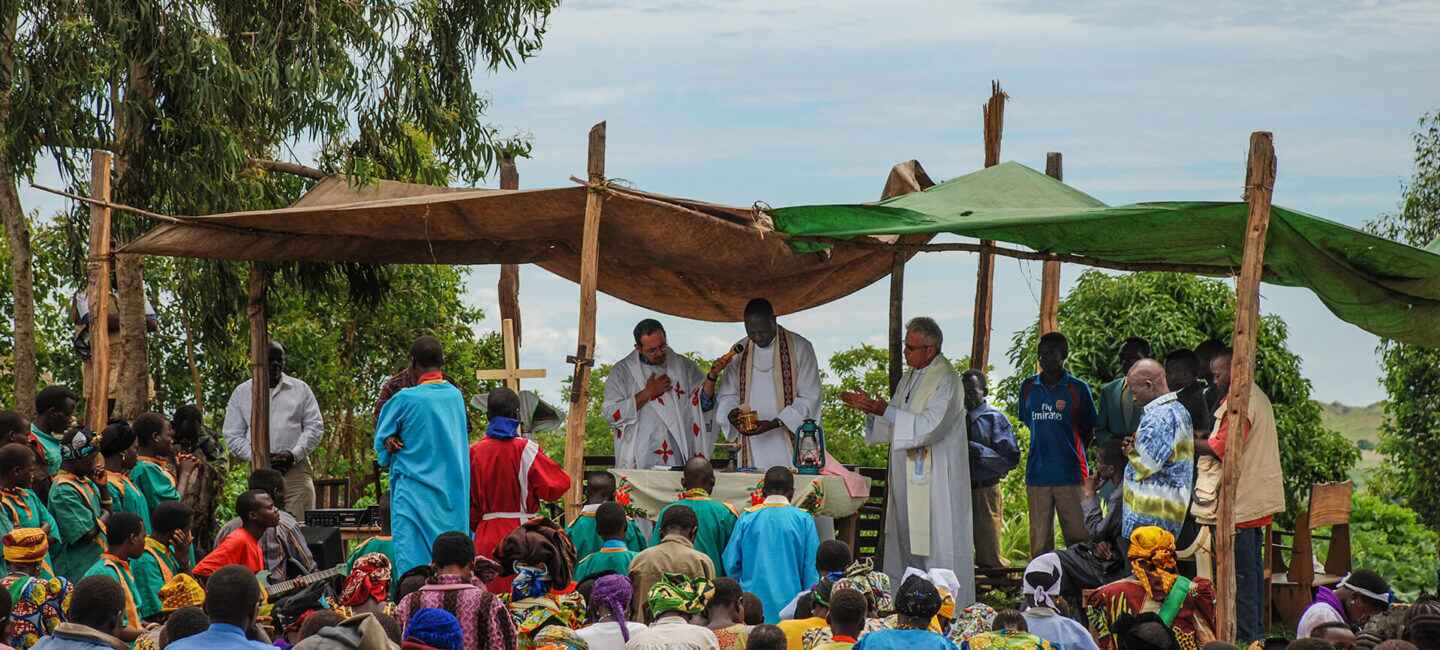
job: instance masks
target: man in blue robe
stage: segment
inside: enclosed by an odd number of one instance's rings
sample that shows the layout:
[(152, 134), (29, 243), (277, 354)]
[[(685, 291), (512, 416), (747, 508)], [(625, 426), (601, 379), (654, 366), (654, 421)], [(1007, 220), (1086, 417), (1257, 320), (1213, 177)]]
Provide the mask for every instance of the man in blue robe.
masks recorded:
[(469, 479), (467, 418), (463, 396), (457, 388), (445, 380), (442, 371), (444, 360), (443, 346), (436, 338), (425, 336), (416, 340), (410, 351), (412, 363), (420, 375), (417, 385), (398, 392), (383, 406), (375, 432), (374, 447), (380, 465), (390, 469), (391, 513), (396, 558), (393, 575), (401, 575), (413, 567), (430, 563), (430, 548), (435, 538), (446, 532), (469, 530), (469, 490), (454, 487), (467, 485)]
[(794, 596), (817, 582), (818, 578), (815, 562), (819, 540), (813, 517), (805, 511), (790, 504), (794, 491), (794, 479), (789, 468), (777, 466), (766, 472), (763, 487), (764, 502), (746, 510), (737, 523), (723, 555), (726, 574), (737, 579), (746, 591), (755, 593), (763, 603), (766, 623), (774, 624), (780, 620), (780, 611)]

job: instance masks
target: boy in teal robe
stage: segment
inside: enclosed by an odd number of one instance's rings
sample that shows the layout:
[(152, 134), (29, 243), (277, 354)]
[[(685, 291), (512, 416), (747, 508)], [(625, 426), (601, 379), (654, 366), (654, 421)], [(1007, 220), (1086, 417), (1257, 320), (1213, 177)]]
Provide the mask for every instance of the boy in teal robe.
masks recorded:
[(747, 509), (740, 518), (723, 555), (726, 573), (740, 582), (745, 591), (755, 593), (763, 603), (766, 623), (773, 624), (780, 620), (780, 612), (793, 596), (818, 581), (815, 559), (819, 544), (818, 535), (813, 518), (809, 513), (790, 504), (794, 491), (794, 479), (789, 468), (778, 466), (767, 471), (763, 485), (764, 502)]
[[(40, 470), (36, 463), (36, 454), (27, 444), (9, 443), (0, 448), (0, 536), (21, 528), (45, 529), (53, 544), (59, 541), (54, 537), (58, 528), (51, 513), (31, 488), (36, 472)], [(48, 551), (40, 565), (40, 577), (47, 580), (55, 576)], [(8, 573), (9, 567), (0, 559), (0, 574)]]
[(180, 501), (175, 471), (169, 459), (174, 458), (173, 435), (170, 423), (159, 413), (146, 412), (135, 419), (133, 426), (139, 445), (138, 461), (130, 472), (131, 480), (144, 496), (148, 509), (153, 510), (163, 501)]
[[(575, 521), (566, 529), (566, 533), (576, 548), (576, 556), (582, 558), (600, 550), (603, 541), (598, 533), (595, 519), (597, 511), (601, 504), (616, 501), (616, 483), (613, 475), (604, 471), (596, 471), (588, 474), (586, 478), (586, 502)], [(629, 520), (626, 527), (625, 542), (628, 549), (637, 553), (647, 547), (645, 537), (641, 534), (633, 520)]]
[(133, 513), (114, 513), (109, 517), (107, 527), (107, 550), (88, 568), (83, 577), (100, 575), (111, 578), (120, 586), (124, 596), (122, 616), (113, 635), (131, 644), (143, 633), (143, 623), (138, 612), (139, 596), (130, 563), (143, 553), (145, 536), (143, 520)]
[(574, 581), (578, 583), (588, 578), (612, 573), (617, 575), (628, 576), (630, 565), (637, 553), (627, 548), (625, 539), (628, 522), (622, 507), (611, 501), (599, 506), (594, 519), (597, 531), (604, 540), (599, 550), (583, 557), (575, 569)]
[(190, 507), (182, 501), (162, 502), (152, 514), (152, 534), (145, 539), (143, 554), (130, 562), (137, 593), (139, 615), (142, 619), (151, 620), (162, 612), (163, 606), (159, 594), (162, 587), (176, 575), (184, 572), (195, 564), (194, 554), (190, 530), (193, 517)]
[(59, 472), (63, 459), (61, 451), (61, 441), (69, 427), (80, 397), (64, 386), (52, 385), (41, 390), (35, 397), (36, 415), (30, 426), (33, 438), (43, 451), (44, 456), (42, 460), (48, 476), (53, 477)]
[[(694, 457), (685, 465), (682, 481), (683, 491), (680, 496), (680, 501), (666, 505), (657, 516), (656, 521), (663, 521), (665, 512), (676, 503), (683, 503), (694, 511), (699, 522), (699, 529), (694, 539), (694, 548), (710, 557), (716, 568), (717, 576), (725, 576), (723, 555), (739, 515), (730, 504), (710, 497), (716, 482), (713, 468), (709, 460), (702, 457)], [(658, 544), (660, 540), (658, 526), (651, 536), (651, 545)]]
[(138, 444), (136, 435), (128, 423), (121, 421), (110, 424), (102, 433), (100, 444), (107, 479), (104, 488), (110, 501), (112, 512), (130, 512), (140, 517), (148, 532), (150, 524), (150, 512), (144, 496), (128, 475), (138, 462)]
[(52, 549), (53, 567), (56, 574), (76, 583), (104, 552), (106, 545), (101, 518), (106, 513), (101, 500), (109, 500), (102, 487), (96, 483), (97, 477), (101, 480), (105, 477), (93, 434), (83, 428), (66, 433), (61, 449), (64, 460), (51, 485), (48, 504), (57, 526), (59, 545)]

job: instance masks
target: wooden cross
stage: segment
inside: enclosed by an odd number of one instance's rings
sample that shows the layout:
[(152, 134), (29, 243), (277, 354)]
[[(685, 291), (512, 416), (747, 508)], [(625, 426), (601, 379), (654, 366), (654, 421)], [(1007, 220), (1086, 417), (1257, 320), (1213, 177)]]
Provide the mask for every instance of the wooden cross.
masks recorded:
[(476, 375), (479, 380), (504, 380), (506, 387), (519, 394), (520, 390), (519, 379), (536, 379), (546, 377), (546, 371), (542, 369), (519, 369), (518, 364), (518, 355), (513, 332), (513, 321), (505, 318), (502, 323), (502, 331), (504, 354), (504, 369), (487, 369), (477, 371)]

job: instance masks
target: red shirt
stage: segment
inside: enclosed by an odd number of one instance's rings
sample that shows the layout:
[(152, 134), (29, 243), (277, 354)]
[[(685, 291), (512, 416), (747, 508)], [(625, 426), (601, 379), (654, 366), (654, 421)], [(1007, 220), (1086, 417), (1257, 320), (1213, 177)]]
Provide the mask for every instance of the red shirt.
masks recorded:
[[(1225, 455), (1228, 433), (1229, 417), (1221, 417), (1216, 432), (1212, 434), (1208, 440), (1211, 448), (1223, 461)], [(1273, 521), (1273, 514), (1253, 520), (1234, 524), (1236, 528), (1258, 528), (1270, 525)], [(1248, 440), (1251, 428), (1251, 424), (1247, 418), (1245, 422), (1244, 437)]]
[(241, 527), (225, 537), (218, 546), (195, 566), (192, 573), (199, 576), (208, 576), (224, 566), (235, 564), (244, 566), (253, 573), (259, 573), (265, 569), (264, 557), (258, 541), (245, 528)]

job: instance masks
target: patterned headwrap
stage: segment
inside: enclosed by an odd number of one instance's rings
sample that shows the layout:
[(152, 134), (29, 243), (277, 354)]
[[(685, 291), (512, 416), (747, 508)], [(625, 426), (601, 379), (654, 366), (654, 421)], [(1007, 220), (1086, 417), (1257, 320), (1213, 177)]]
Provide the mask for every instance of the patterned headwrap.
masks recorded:
[(551, 625), (539, 631), (533, 638), (533, 645), (536, 650), (588, 650), (588, 643), (573, 630), (561, 625)]
[(694, 615), (702, 612), (714, 592), (713, 583), (708, 579), (701, 577), (690, 578), (682, 574), (665, 572), (657, 583), (650, 589), (647, 600), (653, 617), (667, 612), (678, 611), (688, 615)]
[(161, 587), (158, 593), (162, 608), (162, 612), (170, 612), (187, 607), (204, 607), (205, 591), (190, 574), (180, 573), (175, 575)]
[(464, 650), (464, 638), (460, 623), (454, 615), (444, 609), (434, 608), (422, 608), (415, 612), (405, 624), (406, 639), (413, 639), (428, 646), (445, 650)]
[(895, 603), (895, 609), (897, 613), (914, 619), (922, 619), (927, 621), (935, 617), (942, 605), (942, 599), (936, 587), (926, 578), (917, 575), (913, 575), (905, 580), (896, 596)]
[(846, 570), (843, 578), (836, 582), (834, 588), (847, 588), (855, 590), (865, 595), (872, 617), (881, 618), (893, 612), (894, 608), (891, 593), (892, 585), (888, 575), (874, 569), (872, 560), (866, 558), (854, 562)]
[(516, 574), (512, 581), (511, 592), (513, 600), (519, 600), (543, 596), (551, 590), (551, 581), (548, 570), (542, 566), (533, 566), (516, 562), (512, 565)]
[(1022, 586), (1023, 607), (1046, 607), (1059, 612), (1058, 600), (1063, 574), (1063, 569), (1056, 553), (1047, 553), (1039, 556), (1030, 562), (1025, 569)]
[(1134, 576), (1152, 599), (1163, 603), (1177, 577), (1176, 572), (1175, 538), (1170, 532), (1155, 526), (1143, 526), (1135, 529), (1131, 534), (1128, 555)]
[(97, 437), (88, 428), (80, 427), (63, 434), (62, 443), (60, 449), (62, 461), (69, 461), (78, 460), (96, 454), (99, 450), (96, 444)]
[(370, 599), (383, 603), (387, 601), (392, 573), (390, 559), (381, 552), (364, 554), (354, 562), (351, 572), (347, 577), (340, 596), (340, 603), (345, 606), (353, 607), (361, 605)]
[(992, 627), (992, 623), (997, 613), (995, 609), (983, 602), (977, 602), (961, 610), (951, 628), (948, 638), (957, 645), (975, 635), (990, 631)]
[(543, 566), (548, 574), (551, 584), (558, 588), (567, 587), (571, 582), (576, 561), (575, 546), (558, 525), (543, 516), (528, 521), (505, 537), (496, 549), (495, 558), (500, 564), (504, 575), (512, 575), (518, 572), (517, 563), (530, 566)]
[(49, 543), (48, 535), (42, 528), (17, 528), (6, 534), (3, 539), (3, 558), (8, 563), (33, 564), (43, 562), (48, 551)]
[(598, 578), (592, 588), (590, 596), (591, 607), (597, 604), (604, 604), (619, 625), (622, 638), (625, 642), (629, 641), (628, 625), (626, 621), (626, 609), (632, 598), (633, 592), (632, 584), (626, 575), (610, 574)]

